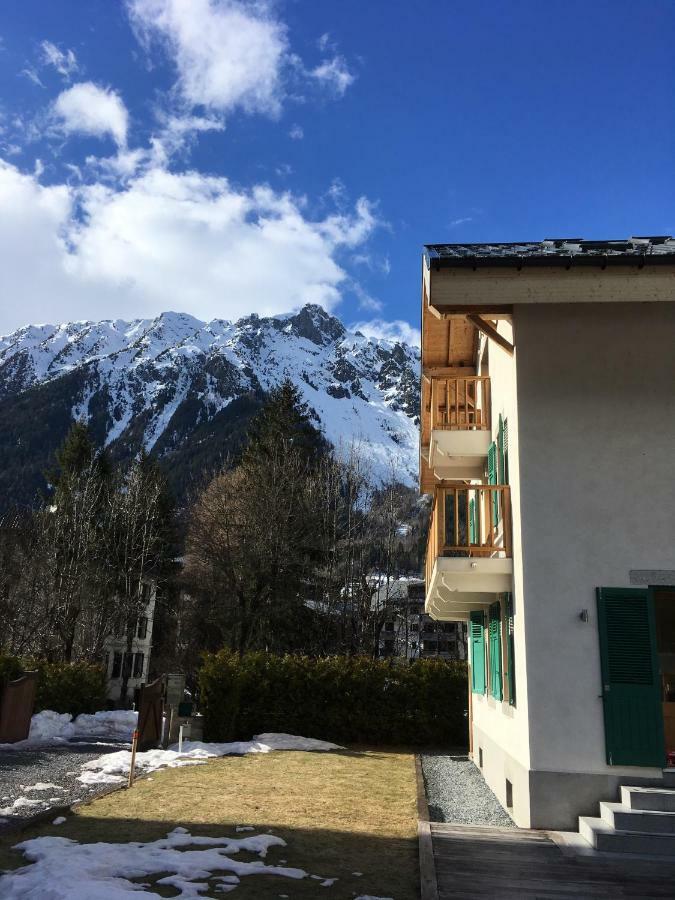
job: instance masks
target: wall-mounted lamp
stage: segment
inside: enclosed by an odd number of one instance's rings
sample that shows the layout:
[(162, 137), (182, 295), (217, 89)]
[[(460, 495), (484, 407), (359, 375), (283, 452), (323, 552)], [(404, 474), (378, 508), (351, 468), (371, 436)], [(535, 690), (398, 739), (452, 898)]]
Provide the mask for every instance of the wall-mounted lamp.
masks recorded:
[(587, 623), (589, 620), (589, 613), (587, 609), (583, 609), (579, 614), (579, 618), (582, 622)]

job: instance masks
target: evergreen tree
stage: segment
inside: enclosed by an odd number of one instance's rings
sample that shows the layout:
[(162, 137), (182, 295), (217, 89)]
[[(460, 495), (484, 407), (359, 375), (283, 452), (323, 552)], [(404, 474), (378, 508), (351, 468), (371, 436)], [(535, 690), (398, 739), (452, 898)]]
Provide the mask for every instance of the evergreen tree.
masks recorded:
[(283, 449), (288, 452), (295, 451), (308, 464), (315, 465), (329, 450), (329, 444), (318, 429), (312, 425), (308, 405), (302, 401), (300, 390), (287, 378), (280, 386), (271, 391), (262, 409), (254, 418), (250, 426), (248, 442), (243, 457), (244, 464), (252, 458), (267, 458)]

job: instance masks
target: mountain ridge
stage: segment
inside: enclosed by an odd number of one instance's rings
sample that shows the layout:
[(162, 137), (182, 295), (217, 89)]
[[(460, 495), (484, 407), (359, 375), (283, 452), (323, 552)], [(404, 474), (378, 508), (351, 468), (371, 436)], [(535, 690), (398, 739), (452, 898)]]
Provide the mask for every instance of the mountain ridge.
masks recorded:
[[(0, 452), (9, 459), (15, 478), (28, 466), (32, 490), (40, 485), (31, 454), (43, 461), (46, 449), (54, 450), (73, 417), (87, 420), (95, 440), (118, 458), (128, 457), (143, 447), (174, 465), (200, 469), (197, 460), (229, 455), (244, 440), (246, 424), (272, 388), (288, 377), (298, 386), (316, 425), (335, 447), (359, 443), (377, 482), (392, 477), (412, 486), (417, 476), (417, 429), (419, 409), (419, 350), (406, 344), (369, 337), (348, 330), (341, 321), (315, 304), (307, 304), (295, 313), (265, 317), (253, 314), (232, 322), (219, 318), (206, 323), (188, 314), (169, 311), (148, 319), (87, 321), (48, 325), (27, 325), (0, 339), (0, 434)], [(13, 502), (29, 502), (16, 485), (8, 492)]]

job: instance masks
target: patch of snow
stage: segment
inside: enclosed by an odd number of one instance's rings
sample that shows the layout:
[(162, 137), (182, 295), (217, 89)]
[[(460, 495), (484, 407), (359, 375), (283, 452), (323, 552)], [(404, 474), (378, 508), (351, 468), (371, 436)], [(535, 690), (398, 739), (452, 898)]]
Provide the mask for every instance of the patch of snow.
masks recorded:
[(31, 799), (24, 797), (20, 797), (15, 800), (11, 806), (0, 808), (0, 816), (16, 815), (18, 810), (25, 808), (30, 808), (42, 805), (44, 801)]
[(27, 786), (23, 785), (20, 785), (21, 789), (25, 791), (43, 791), (51, 789), (59, 790), (63, 790), (62, 786), (49, 782), (39, 782), (35, 784)]
[(130, 742), (137, 723), (138, 713), (128, 710), (103, 711), (92, 714), (81, 714), (74, 721), (69, 713), (58, 713), (51, 710), (44, 710), (32, 715), (28, 739), (11, 744), (0, 744), (0, 750), (23, 750), (38, 746), (70, 742), (91, 743), (93, 738), (98, 737), (117, 742)]
[[(251, 753), (265, 753), (278, 750), (287, 751), (303, 751), (324, 752), (343, 748), (333, 743), (281, 733), (267, 733), (254, 736), (253, 741), (241, 741), (225, 743), (207, 743), (199, 741), (184, 741), (180, 752), (177, 743), (167, 750), (155, 749), (137, 753), (135, 763), (137, 771), (150, 772), (166, 767), (173, 767), (202, 764), (208, 759), (234, 755), (245, 755)], [(79, 779), (84, 785), (121, 782), (129, 773), (131, 761), (131, 751), (122, 750), (99, 757), (84, 764)]]
[[(260, 875), (275, 875), (299, 880), (308, 876), (303, 869), (267, 865), (262, 862), (270, 846), (285, 846), (284, 840), (276, 836), (260, 835), (240, 839), (193, 836), (185, 828), (176, 828), (165, 838), (149, 842), (79, 844), (75, 841), (55, 836), (44, 836), (25, 841), (16, 846), (32, 864), (9, 872), (0, 877), (0, 895), (5, 900), (28, 900), (49, 896), (49, 900), (128, 900), (140, 887), (133, 879), (162, 875), (157, 884), (171, 885), (180, 890), (182, 898), (200, 898), (208, 888), (208, 879), (215, 877), (225, 889), (237, 885), (239, 878)], [(232, 859), (240, 850), (256, 854), (261, 858), (252, 863)], [(145, 895), (158, 897), (146, 890)]]
[(51, 710), (44, 710), (32, 716), (28, 741), (35, 743), (48, 742), (56, 740), (61, 741), (68, 740), (74, 736), (75, 731), (72, 721), (72, 716), (67, 713), (58, 713)]
[(110, 711), (102, 711), (91, 714), (80, 714), (74, 721), (74, 737), (81, 740), (91, 737), (99, 737), (111, 740), (130, 742), (138, 721), (138, 712), (130, 710), (114, 710)]

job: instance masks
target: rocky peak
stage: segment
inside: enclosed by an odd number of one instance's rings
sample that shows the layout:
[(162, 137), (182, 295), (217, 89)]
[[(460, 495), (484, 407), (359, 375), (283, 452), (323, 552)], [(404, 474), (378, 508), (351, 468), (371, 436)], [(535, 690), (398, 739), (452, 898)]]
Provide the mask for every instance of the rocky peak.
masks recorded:
[(330, 315), (320, 305), (308, 303), (296, 314), (286, 320), (287, 326), (290, 325), (297, 336), (307, 339), (320, 346), (325, 346), (330, 343), (340, 340), (346, 334), (346, 330), (340, 320)]

